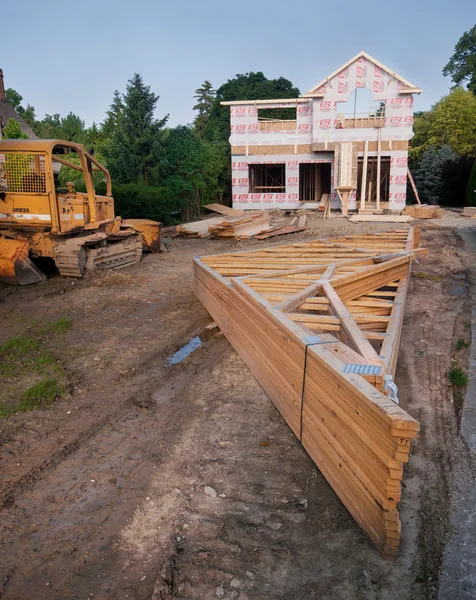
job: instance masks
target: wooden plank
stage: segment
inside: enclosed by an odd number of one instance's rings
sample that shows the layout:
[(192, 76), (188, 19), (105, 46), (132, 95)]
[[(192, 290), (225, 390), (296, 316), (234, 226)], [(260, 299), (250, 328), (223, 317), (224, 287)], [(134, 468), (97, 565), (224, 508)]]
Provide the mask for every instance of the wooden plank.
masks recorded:
[(418, 192), (411, 173), (410, 169), (408, 167), (407, 171), (408, 177), (410, 181), (415, 197), (419, 205), (421, 205), (421, 203)]
[(266, 239), (272, 237), (305, 231), (308, 228), (304, 227), (295, 227), (290, 225), (278, 229), (272, 232), (264, 233), (260, 235), (254, 236), (259, 240)]
[(406, 215), (394, 215), (390, 214), (384, 215), (360, 214), (351, 216), (349, 220), (354, 223), (365, 222), (383, 222), (402, 223), (406, 223), (412, 221), (413, 217)]
[(205, 209), (225, 215), (240, 216), (245, 214), (245, 211), (236, 209), (223, 205), (216, 203), (212, 203), (203, 206)]

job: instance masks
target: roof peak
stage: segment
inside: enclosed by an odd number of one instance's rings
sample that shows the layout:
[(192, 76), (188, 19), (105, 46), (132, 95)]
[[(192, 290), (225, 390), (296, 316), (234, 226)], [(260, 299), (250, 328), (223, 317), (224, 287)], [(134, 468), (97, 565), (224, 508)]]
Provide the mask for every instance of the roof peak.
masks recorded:
[(415, 89), (414, 93), (420, 93), (421, 90), (395, 72), (390, 69), (363, 50), (362, 50), (354, 56), (335, 71), (302, 96), (305, 97), (321, 96), (322, 94), (316, 92), (330, 80), (359, 59), (364, 58), (407, 86), (408, 89)]

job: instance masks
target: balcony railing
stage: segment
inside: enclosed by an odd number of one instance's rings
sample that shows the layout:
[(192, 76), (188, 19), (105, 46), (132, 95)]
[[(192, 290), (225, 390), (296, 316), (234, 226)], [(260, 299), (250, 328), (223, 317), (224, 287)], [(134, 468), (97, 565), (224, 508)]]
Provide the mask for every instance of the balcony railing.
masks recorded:
[(296, 120), (259, 120), (259, 128), (260, 132), (265, 132), (288, 131), (296, 131)]
[(382, 128), (385, 124), (385, 117), (383, 113), (377, 109), (375, 113), (362, 113), (340, 114), (336, 115), (336, 129), (365, 128)]

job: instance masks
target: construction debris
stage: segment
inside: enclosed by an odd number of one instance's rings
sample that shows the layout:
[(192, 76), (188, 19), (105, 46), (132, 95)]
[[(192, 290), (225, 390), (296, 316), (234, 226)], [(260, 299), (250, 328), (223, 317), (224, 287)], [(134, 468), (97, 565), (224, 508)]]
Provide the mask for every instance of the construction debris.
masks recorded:
[(400, 540), (401, 526), (397, 505), (400, 499), (403, 464), (409, 459), (411, 439), (417, 435), (419, 423), (398, 406), (397, 390), (393, 382), (412, 261), (419, 250), (419, 228), (329, 239), (194, 259), (194, 280), (195, 292), (229, 341), (239, 353), (355, 520), (385, 554), (396, 555)]
[(406, 215), (402, 215), (390, 214), (384, 215), (362, 214), (358, 214), (348, 218), (352, 223), (367, 222), (378, 222), (401, 223), (407, 223), (413, 220), (413, 217)]
[[(260, 239), (304, 231), (308, 228), (300, 224), (305, 222), (306, 216), (295, 217), (291, 222), (292, 223), (299, 221), (299, 226), (287, 225), (271, 226), (270, 221), (271, 217), (269, 212), (258, 211), (254, 211), (243, 214), (243, 216), (223, 216), (206, 219), (178, 225), (174, 228), (168, 228), (176, 232), (175, 235), (191, 238), (203, 238), (211, 236), (215, 238), (227, 238), (239, 240), (251, 239), (252, 238)], [(169, 237), (174, 237), (173, 231)]]
[(416, 219), (438, 219), (445, 218), (449, 214), (446, 210), (441, 208), (437, 205), (420, 204), (422, 205), (407, 205), (403, 213), (404, 215), (408, 215)]

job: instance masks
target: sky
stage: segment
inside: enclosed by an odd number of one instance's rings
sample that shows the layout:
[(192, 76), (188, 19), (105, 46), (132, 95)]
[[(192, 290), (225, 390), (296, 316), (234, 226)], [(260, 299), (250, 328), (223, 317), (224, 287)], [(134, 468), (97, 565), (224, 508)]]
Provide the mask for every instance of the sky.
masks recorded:
[(0, 68), (4, 70), (5, 86), (16, 89), (24, 98), (23, 104), (34, 105), (38, 119), (47, 114), (75, 112), (89, 125), (103, 121), (115, 89), (124, 92), (128, 81), (136, 71), (160, 98), (156, 113), (158, 119), (169, 113), (169, 126), (193, 122), (194, 91), (208, 78), (216, 88), (236, 74), (260, 70), (269, 78), (286, 77), (304, 93), (356, 54), (363, 50), (424, 91), (415, 100), (415, 110), (426, 110), (448, 92), (452, 82), (441, 73), (461, 35), (476, 23), (476, 2), (471, 0), (402, 0), (357, 2), (353, 0), (310, 0), (288, 1), (212, 0), (164, 2), (159, 0), (83, 0), (79, 2), (23, 0), (5, 3), (0, 10)]

